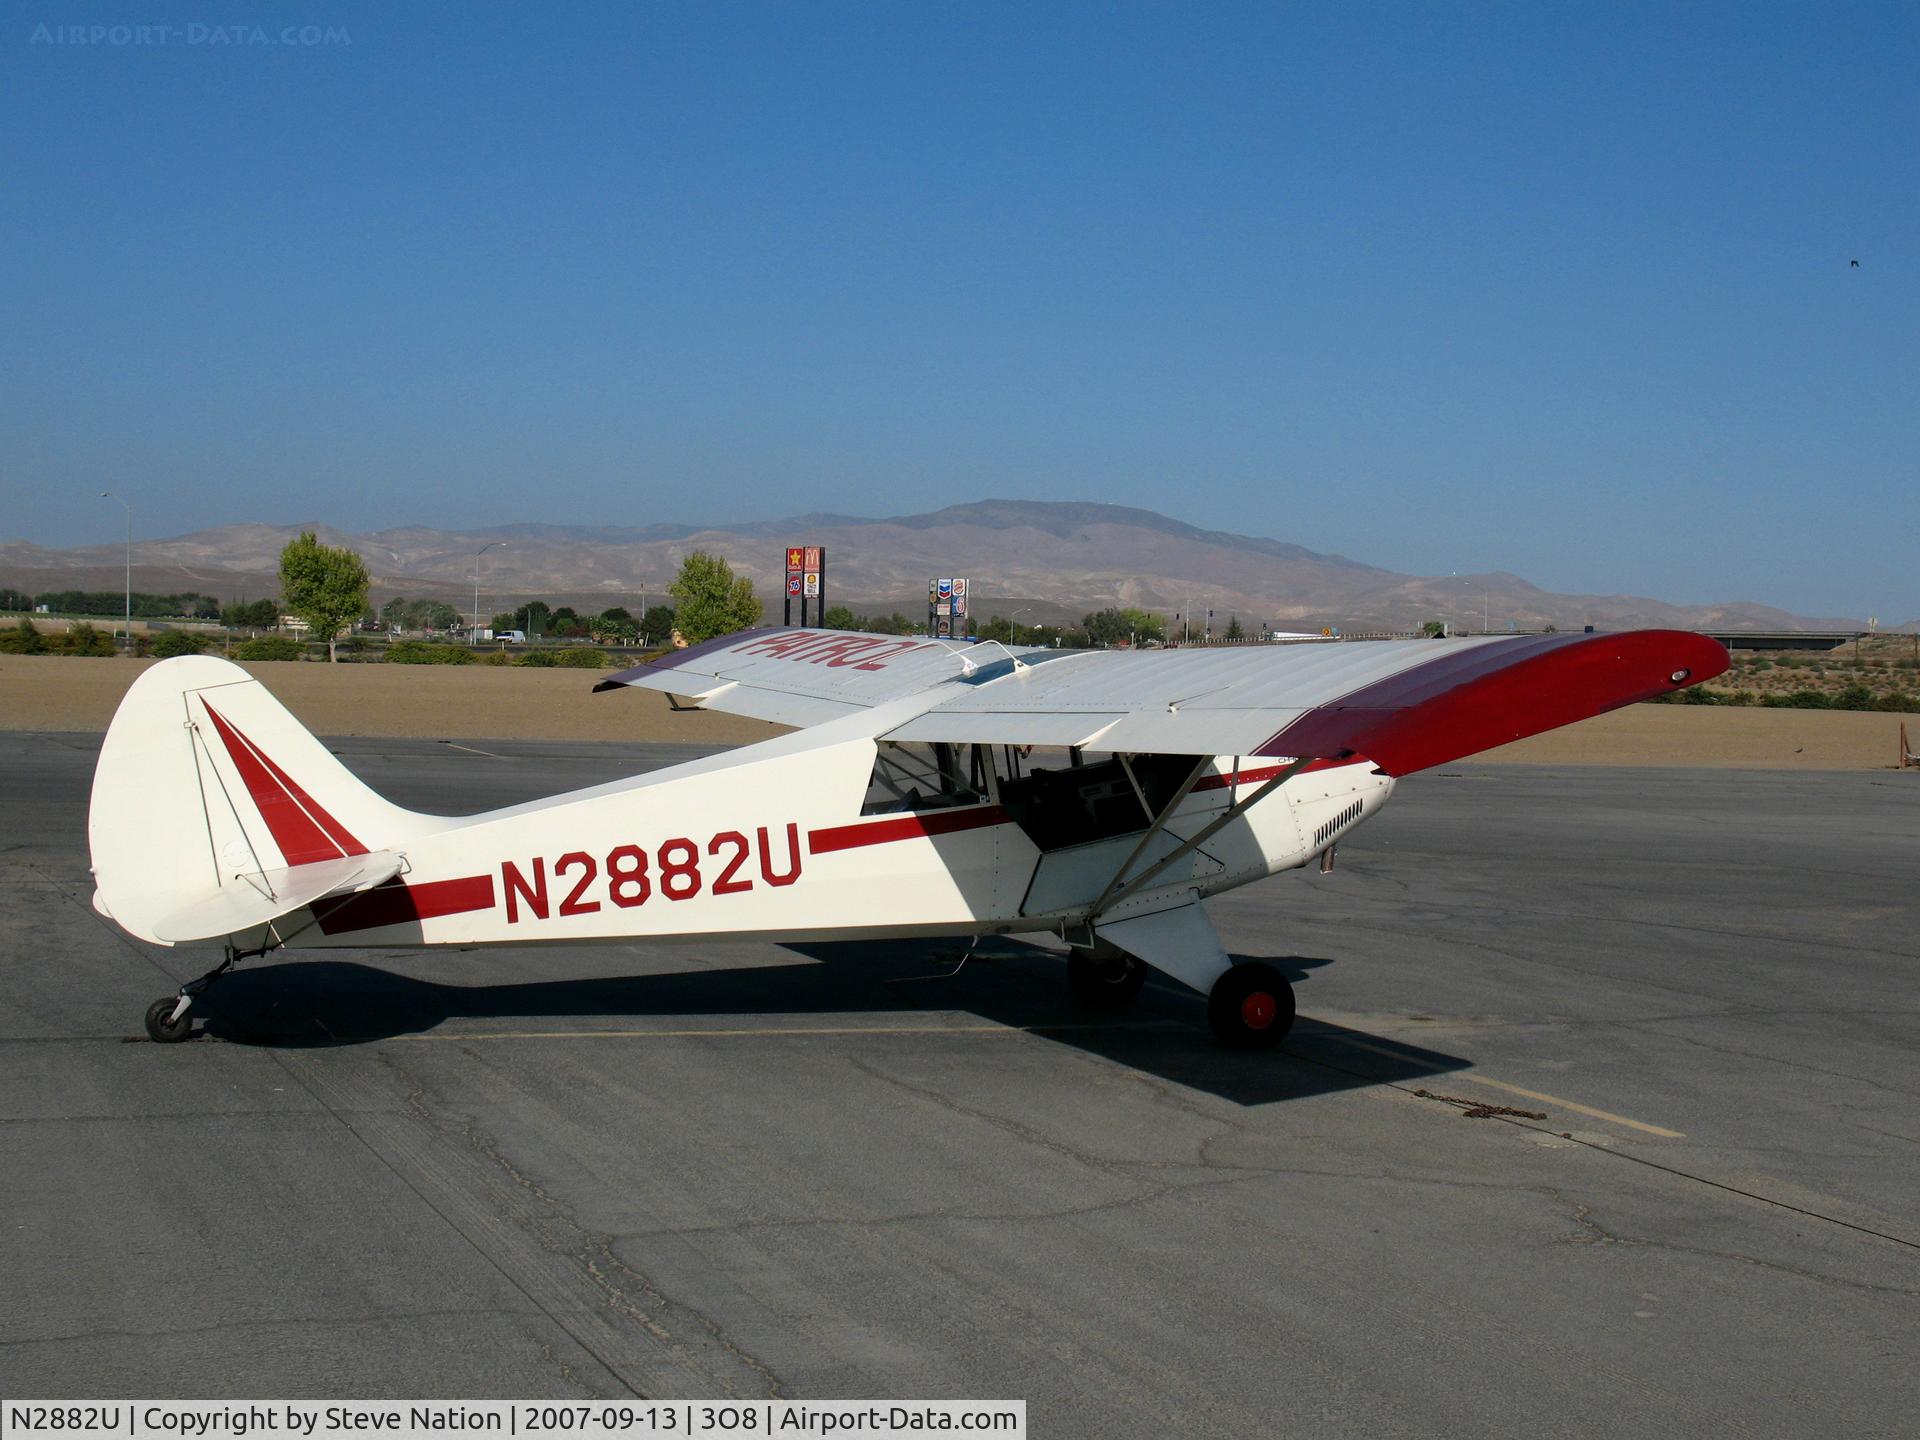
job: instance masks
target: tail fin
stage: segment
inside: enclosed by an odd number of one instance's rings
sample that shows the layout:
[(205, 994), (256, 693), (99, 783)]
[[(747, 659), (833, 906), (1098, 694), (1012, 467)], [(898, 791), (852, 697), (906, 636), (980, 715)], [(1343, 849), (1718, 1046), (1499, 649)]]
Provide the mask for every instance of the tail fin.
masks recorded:
[(123, 699), (104, 740), (91, 794), (89, 837), (96, 887), (95, 908), (138, 937), (167, 944), (237, 933), (326, 895), (359, 889), (393, 875), (402, 864), (395, 847), (444, 823), (391, 805), (358, 780), (261, 685), (239, 667), (218, 658), (192, 656), (163, 661), (142, 674)]

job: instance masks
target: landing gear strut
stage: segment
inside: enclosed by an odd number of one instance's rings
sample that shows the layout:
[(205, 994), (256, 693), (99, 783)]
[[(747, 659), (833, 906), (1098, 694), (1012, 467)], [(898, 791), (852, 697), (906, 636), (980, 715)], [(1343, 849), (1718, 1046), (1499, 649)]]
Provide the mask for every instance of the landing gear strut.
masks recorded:
[(146, 1010), (144, 1025), (149, 1038), (157, 1043), (179, 1043), (189, 1038), (193, 1027), (188, 1012), (193, 1000), (242, 960), (266, 954), (271, 947), (263, 947), (254, 950), (238, 951), (229, 948), (221, 964), (197, 979), (182, 986), (176, 994), (156, 1000)]
[(1214, 984), (1208, 998), (1208, 1016), (1213, 1029), (1224, 1047), (1236, 1049), (1266, 1049), (1281, 1043), (1295, 1020), (1295, 999), (1291, 984), (1273, 967), (1261, 962), (1243, 962), (1226, 971)]

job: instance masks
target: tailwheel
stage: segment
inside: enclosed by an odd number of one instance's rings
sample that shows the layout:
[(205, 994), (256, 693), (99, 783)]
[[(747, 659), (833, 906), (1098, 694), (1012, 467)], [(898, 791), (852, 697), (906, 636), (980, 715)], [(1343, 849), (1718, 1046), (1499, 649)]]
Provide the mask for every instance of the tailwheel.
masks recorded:
[(1212, 1027), (1223, 1046), (1235, 1049), (1263, 1049), (1275, 1046), (1286, 1036), (1295, 1019), (1295, 998), (1291, 984), (1274, 968), (1262, 962), (1243, 962), (1226, 971), (1215, 983), (1208, 997), (1208, 1014)]
[(178, 1043), (188, 1038), (192, 1022), (182, 1003), (182, 996), (176, 993), (154, 1001), (148, 1008), (145, 1015), (145, 1028), (150, 1039), (157, 1043)]
[(1067, 964), (1069, 982), (1076, 995), (1087, 1004), (1103, 1008), (1119, 1008), (1131, 1003), (1144, 985), (1149, 967), (1109, 943), (1092, 950), (1075, 949), (1070, 951)]
[(273, 947), (267, 946), (245, 951), (235, 950), (229, 945), (220, 964), (212, 970), (183, 986), (175, 995), (164, 997), (150, 1005), (145, 1016), (145, 1028), (150, 1038), (157, 1043), (175, 1043), (186, 1040), (192, 1031), (188, 1011), (193, 999), (210, 987), (242, 960), (264, 955)]

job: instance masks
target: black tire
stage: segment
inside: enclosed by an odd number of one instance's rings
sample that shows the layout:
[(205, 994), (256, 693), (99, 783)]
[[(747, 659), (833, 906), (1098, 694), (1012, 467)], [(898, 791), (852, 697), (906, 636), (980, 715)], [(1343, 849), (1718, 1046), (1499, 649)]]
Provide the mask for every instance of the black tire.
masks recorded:
[(171, 995), (155, 1001), (148, 1007), (145, 1017), (145, 1028), (150, 1039), (157, 1043), (177, 1043), (187, 1039), (192, 1027), (189, 1014), (182, 1013), (177, 1020), (171, 1017), (179, 1001), (179, 995)]
[(1129, 1005), (1137, 997), (1147, 978), (1148, 966), (1115, 948), (1099, 952), (1075, 949), (1070, 952), (1067, 964), (1069, 984), (1082, 1001), (1097, 1008), (1116, 1009)]
[(1217, 980), (1208, 997), (1208, 1018), (1220, 1042), (1229, 1049), (1268, 1049), (1280, 1044), (1290, 1030), (1297, 1014), (1292, 986), (1273, 966), (1260, 962), (1246, 962), (1234, 966)]

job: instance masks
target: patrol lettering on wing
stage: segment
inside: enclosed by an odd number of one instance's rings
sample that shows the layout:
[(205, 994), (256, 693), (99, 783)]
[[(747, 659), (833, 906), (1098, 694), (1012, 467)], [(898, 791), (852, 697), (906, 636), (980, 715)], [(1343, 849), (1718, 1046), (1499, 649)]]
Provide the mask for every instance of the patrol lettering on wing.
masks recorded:
[(882, 671), (895, 657), (930, 647), (925, 641), (815, 634), (804, 630), (758, 637), (731, 648), (737, 653), (824, 664), (834, 668), (850, 667), (862, 671)]

